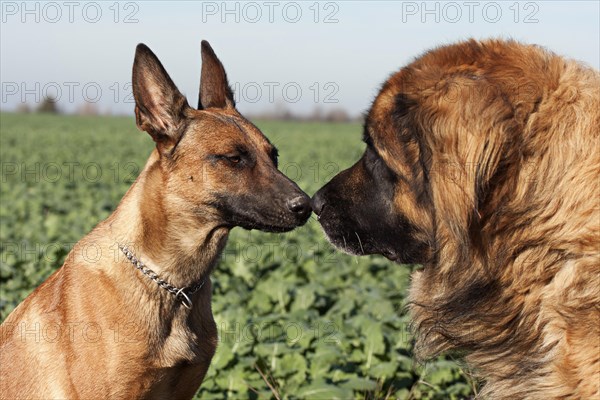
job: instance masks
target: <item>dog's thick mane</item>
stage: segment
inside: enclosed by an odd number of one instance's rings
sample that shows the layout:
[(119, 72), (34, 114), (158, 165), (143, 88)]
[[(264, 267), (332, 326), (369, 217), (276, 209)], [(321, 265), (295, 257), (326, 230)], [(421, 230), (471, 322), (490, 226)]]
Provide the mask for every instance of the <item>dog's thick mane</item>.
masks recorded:
[[(600, 394), (598, 378), (600, 374), (600, 215), (598, 178), (600, 174), (600, 75), (595, 71), (534, 46), (525, 46), (512, 41), (493, 40), (484, 42), (471, 41), (431, 51), (390, 78), (375, 101), (370, 117), (378, 126), (378, 145), (387, 147), (383, 156), (391, 167), (410, 176), (411, 191), (418, 199), (416, 208), (426, 209), (433, 219), (420, 234), (434, 248), (423, 270), (415, 273), (410, 294), (410, 307), (417, 333), (417, 352), (423, 359), (448, 350), (464, 352), (466, 359), (487, 381), (481, 394), (483, 398), (587, 398)], [(423, 227), (422, 211), (414, 211), (413, 224)]]

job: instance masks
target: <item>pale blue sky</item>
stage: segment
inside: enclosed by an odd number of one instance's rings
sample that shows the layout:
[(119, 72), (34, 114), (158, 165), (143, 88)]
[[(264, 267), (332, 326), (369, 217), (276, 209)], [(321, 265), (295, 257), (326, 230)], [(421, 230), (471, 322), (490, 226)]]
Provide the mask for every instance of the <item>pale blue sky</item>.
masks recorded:
[[(70, 7), (61, 1), (53, 3), (27, 2), (24, 10), (22, 1), (1, 3), (0, 58), (2, 89), (1, 110), (13, 110), (24, 97), (29, 104), (45, 93), (53, 94), (57, 88), (61, 91), (60, 106), (67, 111), (74, 111), (85, 99), (96, 100), (99, 109), (131, 114), (133, 107), (129, 100), (132, 61), (136, 44), (143, 41), (157, 54), (178, 86), (187, 95), (191, 105), (196, 105), (200, 66), (200, 39), (208, 39), (223, 62), (238, 97), (239, 109), (243, 112), (258, 112), (281, 104), (298, 113), (307, 113), (317, 105), (325, 109), (342, 106), (354, 114), (364, 111), (387, 76), (429, 48), (467, 38), (508, 37), (545, 46), (559, 54), (580, 60), (596, 68), (600, 67), (600, 9), (598, 1), (563, 1), (509, 2), (469, 1), (443, 2), (371, 2), (363, 1), (313, 2), (264, 1), (250, 2), (121, 2), (76, 2)], [(123, 22), (129, 16), (131, 23)]]

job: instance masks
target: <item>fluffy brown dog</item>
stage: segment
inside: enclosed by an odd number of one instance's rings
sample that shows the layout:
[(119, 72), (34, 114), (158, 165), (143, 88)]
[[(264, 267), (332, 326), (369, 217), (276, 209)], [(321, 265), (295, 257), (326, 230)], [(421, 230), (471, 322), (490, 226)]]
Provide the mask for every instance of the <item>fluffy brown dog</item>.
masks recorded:
[(133, 68), (133, 88), (137, 126), (152, 136), (157, 145), (141, 174), (123, 198), (116, 211), (76, 245), (62, 267), (20, 304), (0, 327), (0, 399), (185, 399), (193, 396), (206, 373), (217, 344), (217, 330), (211, 311), (211, 286), (209, 276), (233, 226), (279, 232), (288, 231), (304, 223), (310, 215), (310, 199), (290, 180), (277, 170), (277, 150), (258, 129), (237, 112), (223, 66), (208, 43), (203, 42), (199, 109), (192, 109), (174, 84), (155, 55), (144, 45), (138, 45)]
[(432, 50), (390, 77), (373, 103), (365, 124), (364, 135), (367, 148), (362, 158), (352, 167), (336, 176), (313, 197), (313, 208), (332, 243), (353, 254), (378, 253), (396, 261), (423, 264), (423, 269), (414, 274), (410, 291), (411, 311), (417, 331), (417, 354), (424, 358), (447, 350), (459, 350), (486, 381), (481, 397), (511, 399), (598, 398), (600, 394), (600, 76), (598, 72), (538, 47), (510, 41), (492, 40), (481, 42), (474, 40)]

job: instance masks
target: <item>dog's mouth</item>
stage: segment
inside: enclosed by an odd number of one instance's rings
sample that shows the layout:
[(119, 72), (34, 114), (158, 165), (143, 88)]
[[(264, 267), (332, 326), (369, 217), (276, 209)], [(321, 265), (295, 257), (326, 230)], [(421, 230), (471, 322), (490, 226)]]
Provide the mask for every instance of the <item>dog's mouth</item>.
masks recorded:
[(227, 224), (232, 228), (237, 226), (247, 230), (257, 230), (265, 232), (277, 233), (281, 233), (288, 232), (292, 230), (305, 224), (306, 220), (302, 222), (290, 224), (277, 223), (275, 224), (239, 219), (234, 218)]
[(380, 253), (373, 248), (368, 236), (363, 233), (346, 229), (334, 219), (328, 218), (326, 213), (322, 213), (316, 217), (323, 229), (329, 242), (335, 247), (348, 254), (357, 256), (373, 254), (378, 254)]
[(389, 245), (388, 241), (382, 239), (389, 235), (376, 231), (366, 232), (360, 228), (360, 224), (353, 222), (349, 219), (342, 219), (330, 208), (323, 208), (317, 218), (329, 242), (335, 247), (348, 254), (356, 256), (373, 255), (381, 255), (389, 260), (399, 264), (410, 263), (415, 263), (414, 256), (400, 243), (396, 246)]
[[(403, 257), (394, 250), (387, 248), (379, 248), (367, 235), (354, 231), (348, 231), (342, 232), (335, 229), (327, 229), (325, 224), (322, 224), (323, 229), (329, 242), (335, 247), (348, 254), (356, 256), (375, 255), (380, 255), (391, 261), (398, 263), (403, 263)], [(319, 219), (320, 223), (323, 219)]]

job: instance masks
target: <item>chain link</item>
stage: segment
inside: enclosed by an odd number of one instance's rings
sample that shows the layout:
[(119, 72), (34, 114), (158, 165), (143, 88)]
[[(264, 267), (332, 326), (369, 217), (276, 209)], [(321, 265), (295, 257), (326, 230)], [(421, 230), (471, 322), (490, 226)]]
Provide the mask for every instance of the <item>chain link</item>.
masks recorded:
[(136, 258), (134, 254), (124, 245), (118, 245), (119, 248), (136, 269), (137, 269), (152, 280), (159, 286), (172, 294), (181, 299), (183, 305), (187, 308), (191, 309), (192, 303), (189, 296), (191, 296), (203, 287), (206, 281), (206, 278), (193, 286), (179, 288), (170, 284), (162, 279), (152, 270), (146, 266), (143, 262)]

